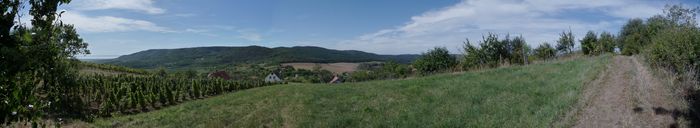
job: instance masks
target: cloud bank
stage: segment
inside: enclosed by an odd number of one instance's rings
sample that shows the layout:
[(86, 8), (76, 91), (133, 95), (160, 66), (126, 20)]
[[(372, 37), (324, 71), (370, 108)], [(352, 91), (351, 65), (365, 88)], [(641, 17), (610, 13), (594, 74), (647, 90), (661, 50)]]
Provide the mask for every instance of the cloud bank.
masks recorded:
[(543, 42), (553, 44), (561, 32), (570, 28), (579, 40), (587, 30), (615, 32), (628, 18), (647, 17), (661, 13), (663, 6), (649, 2), (633, 0), (505, 0), (466, 0), (448, 7), (427, 12), (411, 17), (410, 21), (402, 25), (365, 34), (354, 39), (344, 41), (327, 47), (342, 49), (354, 49), (386, 54), (420, 53), (435, 46), (448, 47), (453, 53), (457, 53), (466, 37), (473, 42), (480, 41), (483, 35), (488, 33), (509, 34), (513, 36), (522, 35), (531, 46), (535, 46)]
[(150, 14), (161, 14), (165, 13), (166, 9), (159, 8), (154, 6), (154, 0), (76, 0), (72, 3), (74, 3), (76, 8), (80, 10), (97, 10), (116, 9), (131, 10), (143, 12)]
[(84, 15), (78, 12), (68, 12), (62, 15), (62, 21), (66, 23), (73, 24), (81, 31), (90, 32), (112, 32), (135, 31), (140, 30), (144, 31), (161, 32), (172, 32), (167, 28), (159, 26), (154, 23), (148, 21), (133, 19), (109, 16), (97, 16), (93, 17)]
[(159, 26), (155, 23), (144, 20), (120, 17), (112, 16), (92, 16), (88, 15), (83, 11), (104, 10), (129, 10), (151, 14), (161, 14), (165, 13), (165, 9), (159, 8), (154, 6), (154, 0), (74, 0), (70, 6), (70, 10), (62, 15), (61, 20), (66, 23), (73, 24), (82, 32), (96, 33), (113, 32), (141, 31), (160, 32), (174, 32), (165, 27)]

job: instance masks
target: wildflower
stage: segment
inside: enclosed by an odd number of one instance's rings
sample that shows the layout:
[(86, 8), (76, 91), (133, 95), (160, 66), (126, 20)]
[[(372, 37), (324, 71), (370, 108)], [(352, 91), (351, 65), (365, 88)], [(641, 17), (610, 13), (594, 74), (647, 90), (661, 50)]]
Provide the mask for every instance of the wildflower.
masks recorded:
[(9, 104), (7, 100), (4, 101), (5, 104)]
[(18, 112), (14, 111), (13, 110), (12, 115), (16, 115), (17, 113)]
[(28, 108), (31, 109), (34, 107), (34, 106), (30, 104), (29, 106), (28, 104)]

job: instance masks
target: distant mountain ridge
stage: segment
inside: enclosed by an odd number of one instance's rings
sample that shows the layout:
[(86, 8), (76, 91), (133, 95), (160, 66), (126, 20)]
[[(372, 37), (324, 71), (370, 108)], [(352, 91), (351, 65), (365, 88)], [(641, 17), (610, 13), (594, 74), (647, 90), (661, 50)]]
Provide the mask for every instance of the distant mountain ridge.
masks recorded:
[(271, 48), (258, 46), (230, 47), (219, 46), (215, 47), (202, 47), (169, 49), (154, 49), (142, 51), (128, 55), (124, 55), (114, 59), (106, 60), (101, 63), (120, 65), (135, 68), (155, 68), (159, 67), (174, 68), (197, 67), (219, 66), (228, 64), (251, 63), (275, 63), (298, 62), (324, 63), (347, 62), (389, 61), (394, 61), (400, 63), (409, 63), (416, 59), (419, 55), (382, 55), (354, 50), (335, 50), (312, 46), (281, 47)]

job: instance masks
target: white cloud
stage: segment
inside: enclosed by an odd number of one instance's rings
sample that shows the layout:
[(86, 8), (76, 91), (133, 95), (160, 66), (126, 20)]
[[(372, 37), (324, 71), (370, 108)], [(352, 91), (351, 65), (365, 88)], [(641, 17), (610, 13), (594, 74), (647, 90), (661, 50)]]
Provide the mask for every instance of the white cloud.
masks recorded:
[(154, 0), (74, 0), (74, 7), (79, 10), (94, 10), (117, 9), (122, 9), (127, 10), (142, 11), (149, 14), (160, 14), (165, 13), (166, 9), (159, 8), (154, 6)]
[(257, 42), (262, 41), (262, 37), (261, 35), (256, 33), (242, 32), (241, 35), (238, 36), (239, 38), (251, 41)]
[(209, 30), (207, 29), (197, 29), (189, 28), (184, 30), (186, 31), (184, 32), (199, 33), (209, 32)]
[(118, 17), (108, 16), (98, 16), (94, 17), (82, 15), (81, 13), (77, 12), (67, 12), (62, 15), (61, 20), (66, 23), (73, 24), (81, 31), (90, 32), (111, 32), (134, 31), (141, 30), (145, 31), (160, 32), (172, 32), (167, 28), (159, 26), (151, 22), (142, 20), (131, 19)]
[[(328, 47), (343, 49), (355, 49), (387, 54), (419, 53), (436, 46), (446, 47), (456, 52), (467, 37), (473, 42), (480, 41), (482, 36), (490, 32), (500, 34), (523, 35), (532, 47), (546, 41), (551, 43), (558, 38), (558, 34), (570, 28), (578, 38), (588, 30), (613, 32), (629, 17), (647, 17), (661, 12), (662, 5), (653, 5), (643, 1), (629, 0), (526, 0), (470, 0), (461, 2), (455, 5), (413, 16), (410, 21), (403, 25), (366, 34), (352, 40), (342, 41), (336, 45)], [(577, 11), (608, 17), (615, 20), (602, 21), (590, 20), (585, 16), (569, 15)]]

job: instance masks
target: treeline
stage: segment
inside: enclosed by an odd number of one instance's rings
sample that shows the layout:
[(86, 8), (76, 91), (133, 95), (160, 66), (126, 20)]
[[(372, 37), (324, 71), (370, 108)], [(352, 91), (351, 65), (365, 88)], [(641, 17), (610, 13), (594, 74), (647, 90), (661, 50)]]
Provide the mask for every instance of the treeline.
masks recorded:
[(403, 64), (398, 63), (390, 61), (385, 63), (363, 63), (358, 66), (358, 70), (354, 72), (341, 75), (342, 78), (347, 82), (357, 82), (373, 80), (393, 79), (397, 79), (409, 77), (409, 76), (413, 75), (412, 69), (409, 65)]
[(185, 101), (207, 97), (235, 91), (258, 87), (266, 86), (271, 84), (260, 81), (229, 81), (218, 79), (195, 79), (173, 78), (167, 78), (156, 76), (140, 77), (128, 75), (110, 76), (95, 75), (97, 76), (81, 77), (78, 80), (78, 86), (72, 88), (63, 94), (68, 95), (78, 98), (71, 102), (78, 102), (80, 106), (75, 106), (70, 109), (77, 113), (88, 115), (99, 114), (96, 116), (110, 116), (115, 113), (132, 113), (150, 110), (180, 103)]
[(653, 66), (667, 70), (676, 75), (678, 79), (682, 83), (690, 83), (680, 85), (681, 93), (686, 96), (697, 95), (700, 86), (696, 84), (700, 70), (700, 29), (696, 20), (696, 16), (700, 10), (699, 8), (686, 8), (680, 5), (667, 5), (664, 14), (656, 15), (646, 19), (630, 19), (622, 28), (619, 36), (618, 45), (621, 49), (621, 53), (625, 55), (640, 55), (645, 57)]

